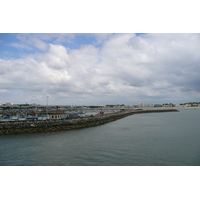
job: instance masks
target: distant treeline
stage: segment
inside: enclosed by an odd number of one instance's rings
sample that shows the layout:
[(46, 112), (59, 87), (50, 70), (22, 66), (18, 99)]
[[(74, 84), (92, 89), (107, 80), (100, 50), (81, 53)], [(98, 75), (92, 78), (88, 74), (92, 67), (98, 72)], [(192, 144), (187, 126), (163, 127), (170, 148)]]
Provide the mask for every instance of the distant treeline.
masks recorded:
[(200, 104), (200, 102), (190, 102), (186, 103), (181, 103), (180, 105), (193, 104)]

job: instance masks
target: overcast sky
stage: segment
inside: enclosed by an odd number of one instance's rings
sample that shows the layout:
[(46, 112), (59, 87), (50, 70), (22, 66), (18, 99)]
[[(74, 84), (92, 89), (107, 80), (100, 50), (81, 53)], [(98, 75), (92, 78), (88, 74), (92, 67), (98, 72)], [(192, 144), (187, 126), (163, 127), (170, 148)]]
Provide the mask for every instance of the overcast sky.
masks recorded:
[(49, 98), (49, 104), (54, 105), (91, 105), (122, 104), (131, 105), (141, 103), (182, 103), (190, 101), (200, 101), (200, 34), (129, 34), (102, 34), (63, 34), (13, 34), (0, 33), (0, 103), (34, 103), (45, 104), (47, 95)]

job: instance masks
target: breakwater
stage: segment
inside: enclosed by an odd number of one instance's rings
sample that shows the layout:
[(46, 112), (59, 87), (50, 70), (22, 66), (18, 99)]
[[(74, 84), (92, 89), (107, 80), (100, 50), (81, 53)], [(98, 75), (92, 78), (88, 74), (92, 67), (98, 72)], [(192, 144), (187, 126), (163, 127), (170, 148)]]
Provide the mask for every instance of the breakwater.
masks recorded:
[(154, 109), (152, 110), (125, 110), (113, 113), (107, 114), (98, 115), (90, 117), (86, 117), (74, 119), (58, 120), (34, 121), (18, 122), (8, 122), (0, 123), (0, 135), (20, 134), (27, 133), (38, 133), (47, 132), (62, 131), (92, 127), (101, 125), (110, 122), (126, 117), (130, 115), (143, 113), (160, 112), (170, 112), (179, 111), (175, 109)]

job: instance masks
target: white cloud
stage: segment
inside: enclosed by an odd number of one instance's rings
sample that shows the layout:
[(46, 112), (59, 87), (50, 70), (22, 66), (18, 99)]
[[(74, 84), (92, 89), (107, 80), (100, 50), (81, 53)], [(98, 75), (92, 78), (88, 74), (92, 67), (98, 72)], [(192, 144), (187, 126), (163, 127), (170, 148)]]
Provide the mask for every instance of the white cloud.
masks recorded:
[(50, 44), (50, 48), (48, 52), (49, 53), (44, 54), (42, 59), (44, 59), (44, 61), (48, 67), (57, 69), (61, 69), (67, 67), (67, 63), (69, 62), (69, 56), (67, 52), (66, 48), (60, 45), (56, 45)]
[(30, 49), (33, 49), (28, 46), (24, 44), (18, 43), (11, 43), (10, 45), (16, 48), (21, 49), (32, 50)]
[(9, 93), (11, 92), (5, 89), (0, 89), (0, 94)]
[(42, 51), (47, 51), (49, 47), (48, 43), (47, 43), (40, 39), (37, 34), (18, 34), (17, 37), (18, 39), (27, 45), (30, 45), (36, 48), (37, 48)]
[[(0, 83), (0, 89), (8, 91), (14, 90), (21, 94), (21, 102), (27, 93), (27, 100), (41, 101), (47, 94), (50, 95), (52, 104), (68, 104), (65, 102), (73, 102), (79, 104), (89, 103), (94, 104), (100, 104), (108, 102), (119, 103), (131, 103), (146, 102), (152, 103), (174, 101), (176, 102), (185, 101), (190, 98), (195, 101), (199, 98), (200, 84), (199, 78), (200, 70), (200, 42), (198, 34), (149, 34), (138, 37), (133, 34), (111, 34), (107, 35), (96, 35), (103, 40), (102, 47), (96, 47), (93, 45), (85, 45), (78, 49), (70, 50), (60, 44), (45, 44), (37, 47), (47, 52), (28, 55), (27, 58), (20, 59), (6, 60), (0, 59), (0, 72), (1, 76)], [(24, 35), (20, 35), (22, 40), (32, 44), (35, 39), (40, 44), (41, 39), (34, 38)], [(71, 38), (75, 37), (71, 34)], [(48, 37), (44, 35), (41, 37)]]

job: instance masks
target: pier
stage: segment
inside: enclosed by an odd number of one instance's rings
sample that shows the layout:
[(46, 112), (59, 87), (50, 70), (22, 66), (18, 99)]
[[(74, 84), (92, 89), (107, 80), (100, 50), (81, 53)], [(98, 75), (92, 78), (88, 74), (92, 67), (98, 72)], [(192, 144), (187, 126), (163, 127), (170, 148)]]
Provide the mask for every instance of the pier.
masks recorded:
[(150, 109), (146, 110), (138, 109), (125, 109), (127, 110), (122, 110), (120, 111), (107, 114), (102, 114), (93, 116), (85, 117), (81, 117), (74, 119), (64, 119), (56, 120), (34, 121), (24, 121), (8, 122), (0, 123), (0, 135), (20, 134), (41, 133), (46, 132), (65, 131), (69, 130), (85, 128), (97, 126), (117, 120), (134, 114), (150, 113), (155, 112), (176, 112), (179, 110), (173, 109)]

